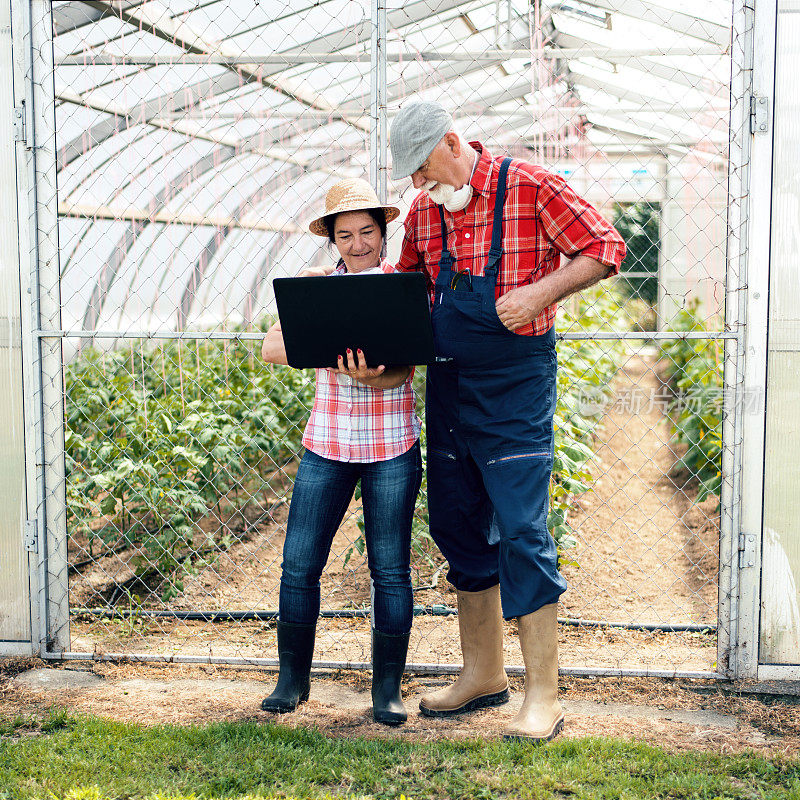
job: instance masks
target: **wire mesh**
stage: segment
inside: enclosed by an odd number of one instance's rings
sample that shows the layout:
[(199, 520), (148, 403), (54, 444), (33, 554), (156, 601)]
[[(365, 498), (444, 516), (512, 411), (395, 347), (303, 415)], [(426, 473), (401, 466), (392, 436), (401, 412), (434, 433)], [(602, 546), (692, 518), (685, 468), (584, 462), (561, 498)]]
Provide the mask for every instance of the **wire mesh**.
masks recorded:
[[(406, 210), (415, 193), (407, 182), (389, 183), (384, 120), (410, 99), (439, 99), (453, 110), (464, 137), (555, 171), (617, 226), (630, 247), (621, 275), (564, 302), (558, 315), (559, 401), (550, 522), (570, 588), (561, 601), (562, 668), (710, 673), (727, 668), (717, 651), (717, 628), (728, 630), (728, 595), (719, 597), (721, 487), (735, 478), (734, 440), (722, 436), (723, 421), (763, 398), (743, 394), (734, 377), (723, 383), (724, 345), (733, 349), (740, 325), (722, 319), (740, 276), (726, 275), (730, 230), (730, 121), (740, 105), (732, 4), (593, 0), (357, 2), (342, 0), (289, 3), (229, 2), (52, 3), (58, 178), (59, 284), (39, 288), (57, 307), (42, 323), (41, 346), (63, 357), (63, 374), (42, 358), (42, 382), (57, 386), (59, 401), (42, 415), (64, 437), (65, 477), (50, 473), (43, 494), (62, 519), (47, 530), (53, 543), (48, 586), (69, 586), (67, 651), (226, 659), (273, 658), (282, 543), (304, 426), (314, 395), (313, 374), (262, 363), (258, 342), (276, 314), (270, 280), (334, 261), (334, 253), (305, 231), (331, 183), (344, 176), (370, 177)], [(323, 663), (368, 663), (370, 588), (358, 491), (334, 543), (322, 582), (323, 606), (315, 656)], [(414, 523), (412, 559), (416, 611), (409, 661), (442, 666), (460, 661), (454, 592), (445, 580), (446, 564), (428, 536), (424, 484)], [(506, 640), (508, 664), (521, 663), (511, 621)], [(397, 259), (400, 225), (389, 231), (389, 260)], [(53, 594), (50, 627), (67, 625)], [(50, 458), (62, 451), (56, 433), (42, 446)], [(417, 376), (419, 413), (424, 416), (423, 370)]]

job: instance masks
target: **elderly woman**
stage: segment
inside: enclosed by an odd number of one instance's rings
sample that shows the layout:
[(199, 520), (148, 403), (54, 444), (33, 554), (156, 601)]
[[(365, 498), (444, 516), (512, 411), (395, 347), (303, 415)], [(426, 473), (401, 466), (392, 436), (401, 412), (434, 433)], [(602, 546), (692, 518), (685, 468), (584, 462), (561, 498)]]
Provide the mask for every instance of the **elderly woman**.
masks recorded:
[[(295, 480), (284, 546), (277, 629), (280, 670), (276, 690), (261, 703), (264, 710), (286, 713), (308, 698), (316, 622), (320, 607), (320, 579), (335, 535), (360, 479), (368, 563), (374, 586), (374, 627), (372, 631), (373, 688), (372, 693), (374, 720), (396, 726), (408, 718), (400, 694), (400, 681), (405, 665), (413, 613), (413, 602), (410, 572), (410, 544), (412, 516), (421, 481), (420, 430), (411, 383), (413, 367), (367, 368), (364, 354), (360, 350), (340, 354), (337, 369), (316, 369), (316, 397), (303, 440), (305, 450)], [(325, 214), (309, 224), (311, 233), (327, 237), (341, 256), (333, 275), (393, 272), (393, 268), (381, 258), (387, 223), (399, 216), (398, 208), (381, 205), (370, 185), (359, 178), (340, 181), (327, 192)], [(266, 362), (287, 364), (281, 328), (278, 323), (268, 330), (261, 351)]]

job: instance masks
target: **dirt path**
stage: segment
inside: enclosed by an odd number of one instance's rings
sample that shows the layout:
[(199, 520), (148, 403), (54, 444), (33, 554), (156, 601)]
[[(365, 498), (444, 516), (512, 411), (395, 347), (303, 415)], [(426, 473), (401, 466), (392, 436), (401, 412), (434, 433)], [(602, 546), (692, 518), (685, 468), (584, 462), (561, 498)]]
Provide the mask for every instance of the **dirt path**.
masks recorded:
[(562, 599), (565, 612), (571, 617), (645, 623), (715, 623), (717, 614), (718, 515), (716, 497), (698, 505), (694, 501), (695, 488), (669, 476), (679, 456), (670, 445), (670, 423), (664, 412), (665, 390), (657, 376), (654, 352), (646, 350), (631, 356), (616, 378), (614, 402), (604, 416), (592, 473), (599, 476), (589, 494), (582, 496), (571, 522), (578, 535), (578, 546), (572, 553), (579, 566), (564, 569), (571, 588)]
[[(201, 667), (74, 662), (63, 669), (46, 668), (42, 662), (0, 664), (0, 716), (45, 719), (52, 704), (66, 707), (73, 713), (94, 715), (138, 724), (192, 724), (219, 721), (250, 720), (293, 727), (313, 727), (334, 738), (359, 736), (417, 741), (472, 738), (499, 739), (505, 725), (522, 702), (521, 679), (513, 679), (510, 704), (444, 720), (422, 717), (417, 710), (419, 696), (450, 681), (448, 677), (405, 676), (402, 694), (410, 717), (403, 727), (391, 729), (372, 722), (369, 672), (313, 672), (311, 698), (293, 714), (272, 715), (259, 710), (260, 699), (270, 692), (276, 678), (273, 671), (206, 666)], [(672, 750), (698, 750), (719, 753), (758, 751), (768, 755), (794, 756), (800, 752), (800, 706), (750, 695), (739, 695), (736, 689), (700, 681), (661, 681), (641, 679), (562, 678), (559, 692), (567, 714), (563, 738), (580, 740), (601, 733)], [(20, 735), (36, 735), (35, 726)]]

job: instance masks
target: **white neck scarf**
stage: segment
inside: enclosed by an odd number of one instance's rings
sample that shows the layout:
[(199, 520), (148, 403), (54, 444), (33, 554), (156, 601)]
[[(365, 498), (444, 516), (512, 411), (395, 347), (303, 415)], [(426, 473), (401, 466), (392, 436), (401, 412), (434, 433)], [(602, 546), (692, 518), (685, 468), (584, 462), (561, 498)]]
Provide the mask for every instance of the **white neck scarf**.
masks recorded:
[(477, 166), (480, 156), (476, 151), (470, 178), (470, 180), (459, 189), (455, 189), (453, 186), (445, 184), (437, 184), (432, 181), (427, 185), (422, 188), (428, 192), (434, 203), (444, 206), (445, 209), (452, 213), (465, 209), (469, 203), (473, 195), (473, 189), (471, 185), (471, 180)]
[(453, 190), (450, 196), (443, 204), (448, 211), (453, 212), (460, 211), (467, 207), (473, 195), (473, 191), (471, 183), (467, 183), (458, 190)]

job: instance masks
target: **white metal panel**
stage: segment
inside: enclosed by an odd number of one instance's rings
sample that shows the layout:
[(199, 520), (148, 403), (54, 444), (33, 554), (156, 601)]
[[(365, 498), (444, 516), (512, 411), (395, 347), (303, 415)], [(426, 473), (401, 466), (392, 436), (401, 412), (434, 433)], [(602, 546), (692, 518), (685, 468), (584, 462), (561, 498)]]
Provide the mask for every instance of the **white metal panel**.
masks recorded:
[[(21, 349), (21, 316), (19, 274), (18, 223), (16, 203), (16, 161), (14, 137), (14, 111), (15, 101), (12, 82), (0, 80), (0, 654), (9, 654), (8, 642), (24, 642), (23, 650), (30, 653), (31, 630), (28, 556), (22, 541), (22, 524), (26, 514), (25, 481), (25, 449), (22, 401), (23, 395)], [(12, 45), (10, 4), (3, 1), (0, 5), (0, 74), (12, 75)]]
[[(765, 385), (766, 375), (767, 315), (772, 159), (772, 142), (770, 136), (751, 136), (749, 198), (749, 217), (745, 284), (746, 288), (746, 323), (744, 353), (744, 392), (756, 390)], [(742, 469), (739, 530), (733, 532), (756, 535), (756, 547), (753, 557), (755, 566), (760, 564), (761, 554), (762, 500), (764, 445), (764, 410), (743, 407), (741, 458)], [(737, 631), (733, 666), (736, 677), (756, 677), (758, 660), (758, 634), (760, 571), (757, 567), (744, 566), (739, 572)], [(775, 32), (775, 4), (759, 3), (756, 8), (753, 33), (753, 64), (752, 89), (754, 94), (769, 98), (771, 111), (774, 83)]]
[(800, 243), (798, 220), (800, 216), (800, 134), (797, 129), (800, 95), (797, 74), (800, 63), (800, 14), (787, 12), (800, 10), (800, 2), (779, 0), (777, 21), (772, 206), (766, 420), (766, 445), (764, 487), (764, 520), (759, 663), (800, 665), (800, 496), (797, 491), (800, 475), (797, 454), (800, 449), (800, 413), (797, 402), (800, 391), (800, 275), (795, 259)]

